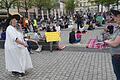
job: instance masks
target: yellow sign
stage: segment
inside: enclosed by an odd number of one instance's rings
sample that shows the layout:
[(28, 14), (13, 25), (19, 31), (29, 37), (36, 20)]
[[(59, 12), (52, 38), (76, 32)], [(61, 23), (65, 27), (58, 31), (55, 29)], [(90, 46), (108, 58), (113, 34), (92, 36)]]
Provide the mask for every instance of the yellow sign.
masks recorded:
[(49, 42), (57, 41), (61, 41), (60, 32), (47, 32), (45, 33), (46, 39), (46, 41)]

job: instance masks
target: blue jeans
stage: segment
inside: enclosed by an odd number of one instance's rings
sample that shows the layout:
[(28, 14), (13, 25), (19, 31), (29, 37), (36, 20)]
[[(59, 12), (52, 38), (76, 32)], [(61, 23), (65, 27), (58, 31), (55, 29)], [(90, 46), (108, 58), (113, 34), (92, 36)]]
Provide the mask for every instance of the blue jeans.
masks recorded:
[(116, 55), (112, 56), (112, 62), (115, 75), (116, 73), (117, 80), (120, 80), (120, 55), (118, 55), (114, 56)]
[(80, 41), (80, 39), (76, 39), (75, 43), (79, 43)]

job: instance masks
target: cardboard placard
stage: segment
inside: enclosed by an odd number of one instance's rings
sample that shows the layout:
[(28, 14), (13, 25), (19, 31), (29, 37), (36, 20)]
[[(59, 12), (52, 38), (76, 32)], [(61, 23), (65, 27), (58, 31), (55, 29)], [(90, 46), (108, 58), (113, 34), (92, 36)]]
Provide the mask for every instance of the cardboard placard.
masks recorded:
[(47, 32), (45, 33), (46, 39), (47, 43), (48, 42), (61, 41), (60, 32)]

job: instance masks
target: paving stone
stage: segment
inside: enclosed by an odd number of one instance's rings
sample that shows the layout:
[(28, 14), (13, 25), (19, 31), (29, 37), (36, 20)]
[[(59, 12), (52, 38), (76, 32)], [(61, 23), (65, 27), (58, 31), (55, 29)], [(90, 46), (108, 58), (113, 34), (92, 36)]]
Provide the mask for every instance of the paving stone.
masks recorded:
[[(86, 51), (82, 51), (77, 50), (75, 51), (65, 51), (67, 50), (59, 51), (54, 51), (51, 53), (48, 51), (44, 51), (39, 54), (35, 53), (36, 54), (31, 54), (31, 56), (34, 68), (33, 69), (28, 71), (28, 76), (27, 74), (23, 80), (116, 80), (115, 74), (114, 74), (111, 61), (111, 57), (110, 53), (102, 51), (100, 52), (94, 52), (88, 51), (86, 48)], [(0, 80), (20, 80), (17, 78), (11, 77), (9, 72), (5, 70), (4, 51), (3, 49), (0, 49), (0, 64), (1, 62), (0, 69)]]

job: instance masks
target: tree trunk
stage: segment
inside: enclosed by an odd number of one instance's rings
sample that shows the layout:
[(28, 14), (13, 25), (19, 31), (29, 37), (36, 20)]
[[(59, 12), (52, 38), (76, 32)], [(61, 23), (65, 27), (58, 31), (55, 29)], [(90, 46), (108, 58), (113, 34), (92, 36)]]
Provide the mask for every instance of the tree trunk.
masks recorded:
[(25, 17), (28, 18), (28, 12), (27, 1), (25, 0), (25, 8), (26, 12), (25, 13)]
[(97, 4), (98, 8), (98, 13), (99, 11), (99, 4)]
[(41, 10), (42, 10), (40, 6), (38, 10), (40, 20), (42, 18), (42, 14)]
[(108, 4), (108, 12), (110, 9), (110, 4)]
[(28, 17), (28, 9), (26, 9), (25, 16), (27, 19)]
[(10, 8), (7, 8), (7, 12), (8, 18), (10, 16), (9, 9)]
[(103, 12), (103, 4), (101, 4), (101, 12)]
[(117, 0), (117, 11), (119, 7), (119, 0)]
[(20, 11), (20, 3), (18, 1), (17, 6), (18, 14)]
[(52, 9), (48, 9), (48, 16), (50, 19), (50, 10)]
[(18, 8), (18, 14), (20, 12), (20, 8), (18, 6), (17, 10)]

